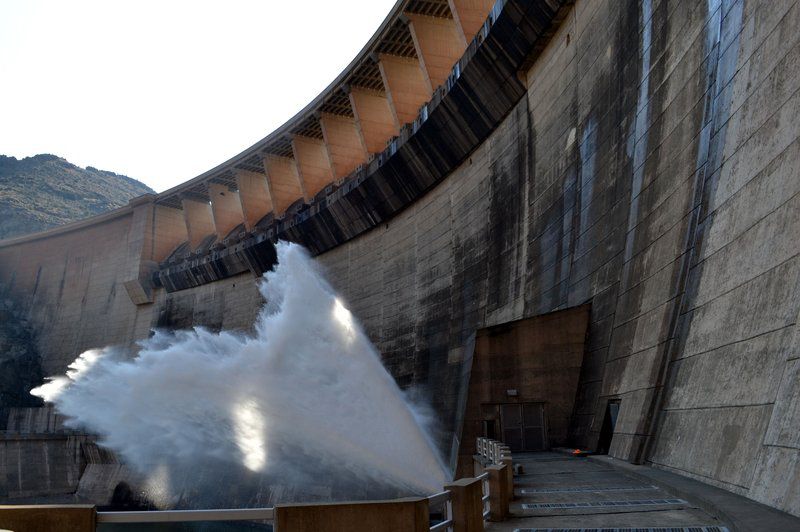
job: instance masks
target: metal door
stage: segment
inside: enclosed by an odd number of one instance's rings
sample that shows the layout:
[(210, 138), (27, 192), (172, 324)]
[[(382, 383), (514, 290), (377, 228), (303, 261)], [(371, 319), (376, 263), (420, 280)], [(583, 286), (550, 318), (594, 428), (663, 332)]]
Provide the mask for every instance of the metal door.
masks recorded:
[(545, 450), (547, 447), (543, 408), (543, 403), (520, 403), (515, 404), (500, 404), (503, 440), (510, 448), (512, 452)]
[(507, 444), (512, 452), (518, 452), (524, 450), (522, 418), (522, 404), (503, 404), (501, 407), (501, 419), (503, 438), (503, 442)]

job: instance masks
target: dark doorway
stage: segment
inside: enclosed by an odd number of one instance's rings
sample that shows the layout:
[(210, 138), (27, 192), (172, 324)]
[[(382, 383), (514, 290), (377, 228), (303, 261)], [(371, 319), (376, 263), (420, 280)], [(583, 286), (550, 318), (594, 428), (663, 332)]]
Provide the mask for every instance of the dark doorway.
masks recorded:
[(465, 374), (469, 381), (464, 409), (456, 477), (473, 475), (473, 459), (476, 437), (485, 436), (512, 443), (515, 449), (545, 449), (569, 446), (569, 428), (577, 394), (583, 362), (590, 309), (589, 304), (546, 314), (495, 325), (476, 331), (472, 357), (465, 360)]
[(547, 447), (545, 435), (544, 408), (542, 403), (517, 403), (513, 404), (502, 404), (500, 410), (503, 436), (502, 440), (509, 446), (512, 452), (545, 450)]
[(483, 420), (483, 437), (491, 439), (497, 439), (496, 422), (494, 419)]
[(618, 415), (620, 404), (620, 400), (612, 400), (607, 403), (606, 410), (599, 438), (596, 452), (599, 454), (608, 454), (613, 437), (615, 427)]

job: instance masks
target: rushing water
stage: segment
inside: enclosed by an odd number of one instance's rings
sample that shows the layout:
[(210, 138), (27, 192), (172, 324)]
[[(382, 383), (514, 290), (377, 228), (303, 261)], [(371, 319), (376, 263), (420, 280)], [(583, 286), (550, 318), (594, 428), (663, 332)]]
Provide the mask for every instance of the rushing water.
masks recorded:
[(341, 499), (353, 497), (438, 492), (450, 475), (424, 429), (424, 421), (381, 364), (380, 357), (348, 309), (324, 279), (318, 266), (299, 245), (278, 243), (278, 265), (259, 286), (266, 302), (258, 317), (254, 334), (214, 333), (201, 328), (173, 333), (158, 332), (142, 343), (136, 356), (111, 348), (87, 351), (72, 363), (66, 376), (55, 378), (31, 392), (55, 404), (59, 412), (69, 417), (69, 424), (100, 435), (102, 444), (114, 450), (145, 479), (148, 496), (165, 507), (175, 504), (176, 498), (196, 493), (211, 501), (227, 500), (225, 483), (235, 482), (240, 492), (243, 486), (289, 486), (283, 496), (312, 491), (320, 498)]

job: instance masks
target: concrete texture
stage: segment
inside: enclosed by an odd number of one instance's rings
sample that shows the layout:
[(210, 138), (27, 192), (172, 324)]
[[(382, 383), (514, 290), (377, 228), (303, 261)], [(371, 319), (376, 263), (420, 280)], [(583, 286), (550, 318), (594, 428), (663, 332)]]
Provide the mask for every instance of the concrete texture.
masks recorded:
[(94, 532), (96, 515), (94, 506), (73, 506), (68, 507), (46, 506), (35, 507), (21, 506), (0, 506), (0, 527), (17, 532), (50, 532), (54, 531), (65, 532)]
[[(75, 502), (73, 495), (81, 490), (81, 482), (85, 484), (87, 468), (100, 467), (105, 464), (116, 464), (117, 460), (112, 453), (96, 445), (93, 438), (79, 432), (64, 427), (64, 418), (56, 413), (51, 406), (40, 407), (12, 408), (3, 409), (6, 416), (3, 420), (3, 436), (0, 441), (0, 501), (36, 502), (44, 498), (50, 501)], [(116, 483), (96, 497), (87, 497), (80, 500), (107, 503)]]
[(34, 332), (28, 322), (22, 309), (17, 308), (12, 299), (0, 299), (0, 430), (3, 430), (3, 408), (11, 406), (34, 406), (42, 404), (38, 398), (31, 396), (28, 392), (42, 381), (43, 377), (40, 360), (34, 338)]
[(484, 508), (482, 499), (483, 493), (483, 481), (472, 478), (461, 478), (443, 487), (450, 492), (450, 499), (452, 510), (454, 532), (482, 532), (484, 528), (483, 512)]
[(422, 532), (429, 530), (427, 499), (416, 499), (377, 501), (366, 503), (279, 505), (275, 506), (275, 518), (274, 525), (276, 529), (288, 532), (337, 532), (345, 530), (356, 532), (371, 532), (376, 530)]
[[(800, 162), (800, 5), (797, 1), (737, 0), (714, 2), (580, 0), (554, 18), (558, 25), (550, 39), (537, 18), (545, 3), (511, 2), (460, 78), (415, 135), (405, 137), (404, 150), (380, 168), (380, 178), (344, 183), (335, 203), (285, 230), (286, 234), (311, 246), (403, 387), (416, 387), (432, 404), (440, 419), (442, 450), (457, 455), (475, 331), (583, 304), (591, 304), (586, 345), (567, 437), (572, 446), (595, 447), (608, 400), (621, 401), (610, 455), (691, 477), (800, 516), (800, 370), (798, 362), (800, 295), (800, 181), (796, 170)], [(0, 283), (33, 328), (44, 374), (60, 373), (81, 350), (113, 343), (128, 344), (147, 335), (150, 326), (249, 329), (261, 302), (255, 278), (244, 263), (209, 276), (196, 266), (191, 283), (153, 289), (153, 304), (134, 305), (121, 286), (141, 276), (143, 262), (158, 260), (160, 236), (153, 205), (145, 202), (103, 220), (33, 238), (0, 244)], [(432, 97), (417, 59), (379, 56), (389, 101), (401, 124), (414, 119), (420, 104)], [(676, 517), (683, 510), (666, 509), (662, 515)]]
[(727, 524), (732, 531), (759, 531), (763, 530), (786, 531), (800, 530), (800, 519), (765, 505), (691, 479), (661, 470), (621, 462), (612, 458), (598, 456), (589, 458), (611, 467), (642, 482), (649, 482), (672, 495), (686, 499)]

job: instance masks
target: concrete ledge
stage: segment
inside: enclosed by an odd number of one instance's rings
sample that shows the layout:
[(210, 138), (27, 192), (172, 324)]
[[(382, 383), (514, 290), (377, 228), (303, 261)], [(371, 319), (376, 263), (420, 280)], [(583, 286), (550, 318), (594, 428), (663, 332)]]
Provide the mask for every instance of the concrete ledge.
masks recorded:
[(67, 506), (49, 505), (37, 505), (33, 506), (25, 505), (1, 505), (0, 510), (0, 529), (7, 529), (16, 532), (95, 532), (96, 512), (94, 505), (71, 505)]
[(429, 512), (427, 499), (417, 498), (408, 498), (385, 501), (373, 501), (321, 504), (305, 504), (275, 505), (275, 529), (285, 532), (333, 532), (346, 530), (353, 532), (370, 532), (374, 530), (420, 532), (429, 531)]
[(635, 465), (605, 456), (589, 456), (588, 459), (613, 467), (629, 475), (653, 484), (677, 497), (687, 500), (722, 521), (734, 532), (786, 531), (787, 532), (800, 530), (800, 518), (793, 516), (747, 498), (681, 475), (647, 466)]

